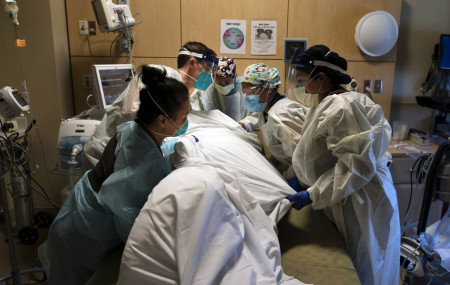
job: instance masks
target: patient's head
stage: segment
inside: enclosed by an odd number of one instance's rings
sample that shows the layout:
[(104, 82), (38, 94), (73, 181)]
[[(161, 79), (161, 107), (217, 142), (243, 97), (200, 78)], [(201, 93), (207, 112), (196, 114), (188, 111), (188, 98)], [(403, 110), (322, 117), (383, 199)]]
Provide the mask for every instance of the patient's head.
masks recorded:
[(180, 82), (174, 78), (166, 77), (167, 73), (165, 69), (161, 69), (144, 65), (141, 73), (142, 81), (146, 86), (140, 90), (140, 107), (137, 113), (137, 117), (155, 136), (158, 141), (162, 141), (165, 137), (174, 135), (187, 121), (187, 116), (190, 109), (189, 96), (187, 88)]

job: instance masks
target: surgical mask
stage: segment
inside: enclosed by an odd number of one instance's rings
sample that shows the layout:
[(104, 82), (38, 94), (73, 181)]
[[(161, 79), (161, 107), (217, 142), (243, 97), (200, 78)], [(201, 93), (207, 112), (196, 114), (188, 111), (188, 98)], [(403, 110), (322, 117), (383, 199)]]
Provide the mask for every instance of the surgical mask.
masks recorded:
[(268, 102), (267, 97), (269, 96), (267, 91), (266, 95), (266, 99), (265, 102), (260, 102), (259, 98), (261, 97), (265, 90), (266, 90), (267, 86), (263, 87), (264, 86), (253, 86), (250, 90), (258, 89), (262, 88), (262, 91), (258, 94), (254, 94), (244, 93), (245, 97), (245, 103), (248, 110), (252, 112), (260, 112), (264, 111), (266, 107)]
[(295, 96), (298, 101), (303, 105), (306, 107), (313, 107), (318, 105), (319, 103), (319, 96), (320, 95), (316, 94), (307, 93), (305, 86), (303, 86), (295, 88)]
[[(294, 91), (296, 99), (303, 105), (310, 108), (318, 105), (319, 103), (319, 94), (315, 94), (309, 93), (306, 91), (306, 87), (311, 81), (315, 79), (317, 75), (309, 79), (305, 85), (303, 85), (297, 81), (297, 83)], [(315, 68), (314, 68), (312, 72), (311, 73), (313, 72)], [(320, 90), (321, 86), (319, 89)]]
[[(181, 136), (185, 134), (188, 128), (188, 121), (186, 121), (186, 123), (174, 133), (173, 137)], [(176, 124), (171, 120), (177, 127), (179, 126)]]
[(209, 86), (211, 85), (212, 81), (212, 77), (210, 72), (205, 70), (202, 70), (195, 80), (194, 87), (194, 88), (198, 89), (202, 91), (206, 91)]
[(252, 112), (260, 112), (264, 111), (267, 105), (267, 102), (260, 102), (259, 99), (260, 95), (246, 95), (245, 98), (245, 104), (248, 110)]
[(212, 76), (210, 72), (203, 69), (203, 67), (199, 64), (202, 69), (202, 70), (196, 78), (193, 77), (187, 73), (181, 70), (177, 70), (180, 72), (184, 74), (190, 78), (195, 81), (194, 84), (194, 88), (198, 89), (202, 91), (206, 91), (207, 88), (211, 85), (212, 81)]
[(222, 85), (215, 84), (215, 87), (216, 91), (222, 95), (228, 95), (234, 88), (234, 84), (230, 84), (225, 86), (220, 86)]

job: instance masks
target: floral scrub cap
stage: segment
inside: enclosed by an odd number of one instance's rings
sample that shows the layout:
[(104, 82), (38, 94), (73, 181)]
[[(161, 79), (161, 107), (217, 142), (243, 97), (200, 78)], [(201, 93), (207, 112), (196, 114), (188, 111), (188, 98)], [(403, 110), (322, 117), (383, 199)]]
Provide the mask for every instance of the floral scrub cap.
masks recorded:
[(262, 63), (253, 64), (248, 66), (245, 70), (243, 76), (243, 82), (251, 83), (252, 85), (262, 86), (266, 87), (268, 83), (271, 88), (275, 88), (279, 85), (281, 85), (281, 81), (278, 70), (275, 68), (270, 68), (266, 65)]
[(218, 60), (218, 66), (216, 71), (215, 71), (217, 76), (226, 77), (233, 77), (233, 79), (236, 75), (236, 64), (234, 59), (226, 57), (220, 57)]

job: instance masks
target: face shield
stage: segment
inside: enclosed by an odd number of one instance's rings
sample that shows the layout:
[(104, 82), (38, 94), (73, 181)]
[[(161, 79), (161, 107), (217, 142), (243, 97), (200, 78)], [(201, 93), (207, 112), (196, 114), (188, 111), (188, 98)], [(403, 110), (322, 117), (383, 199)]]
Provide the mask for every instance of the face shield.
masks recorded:
[[(318, 104), (318, 94), (312, 94), (308, 93), (304, 87), (315, 78), (315, 76), (311, 76), (316, 68), (320, 66), (329, 68), (341, 74), (348, 77), (343, 69), (336, 65), (323, 60), (317, 60), (303, 53), (294, 52), (290, 62), (288, 73), (287, 86), (287, 97), (292, 100), (296, 100), (306, 106), (311, 107)], [(325, 58), (331, 51), (330, 51), (323, 57)], [(319, 88), (318, 93), (322, 90)], [(308, 76), (304, 77), (306, 73)]]
[(314, 63), (314, 59), (308, 56), (296, 51), (292, 56), (290, 62), (287, 79), (286, 86), (286, 96), (292, 100), (297, 101), (295, 94), (300, 91), (299, 87), (304, 89), (303, 85), (300, 84), (299, 80), (299, 76), (300, 70), (307, 74), (311, 73), (315, 66)]
[[(205, 67), (196, 59), (197, 63), (201, 66), (202, 70), (195, 79), (193, 78), (195, 82), (194, 84), (194, 88), (204, 91), (209, 87), (212, 82), (212, 74), (217, 67), (218, 59), (214, 56), (201, 54), (193, 52), (187, 50), (183, 50), (178, 53), (180, 54), (192, 56), (192, 57), (201, 59), (203, 61), (207, 61)], [(189, 74), (188, 76), (192, 78)]]

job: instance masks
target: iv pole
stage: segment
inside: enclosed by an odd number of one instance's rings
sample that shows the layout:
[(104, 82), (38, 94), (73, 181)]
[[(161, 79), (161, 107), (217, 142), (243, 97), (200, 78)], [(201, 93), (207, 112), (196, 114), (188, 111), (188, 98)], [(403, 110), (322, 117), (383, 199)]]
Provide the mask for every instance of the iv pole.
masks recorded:
[[(7, 242), (8, 242), (11, 265), (11, 274), (7, 276), (0, 278), (0, 283), (9, 279), (12, 279), (14, 285), (21, 285), (21, 275), (36, 272), (44, 272), (44, 268), (35, 268), (19, 271), (17, 265), (17, 261), (15, 253), (13, 236), (8, 204), (6, 193), (6, 189), (4, 179), (4, 171), (0, 168), (0, 193), (1, 203), (5, 219), (5, 223), (7, 236)], [(0, 167), (3, 165), (3, 153), (0, 153)]]
[[(18, 269), (17, 262), (14, 245), (14, 241), (12, 233), (11, 219), (10, 215), (9, 210), (6, 192), (6, 188), (4, 178), (3, 164), (4, 160), (4, 153), (0, 148), (0, 200), (3, 210), (6, 229), (7, 239), (9, 250), (11, 265), (11, 274), (0, 278), (0, 283), (7, 280), (11, 279), (14, 285), (21, 285), (21, 275), (36, 272), (45, 272), (43, 268), (36, 268), (28, 269), (20, 271)], [(12, 19), (12, 23), (17, 27), (19, 23), (17, 19), (17, 15), (19, 8), (17, 5), (16, 0), (5, 0), (5, 9), (8, 13), (10, 18)], [(12, 101), (4, 101), (10, 103)]]

